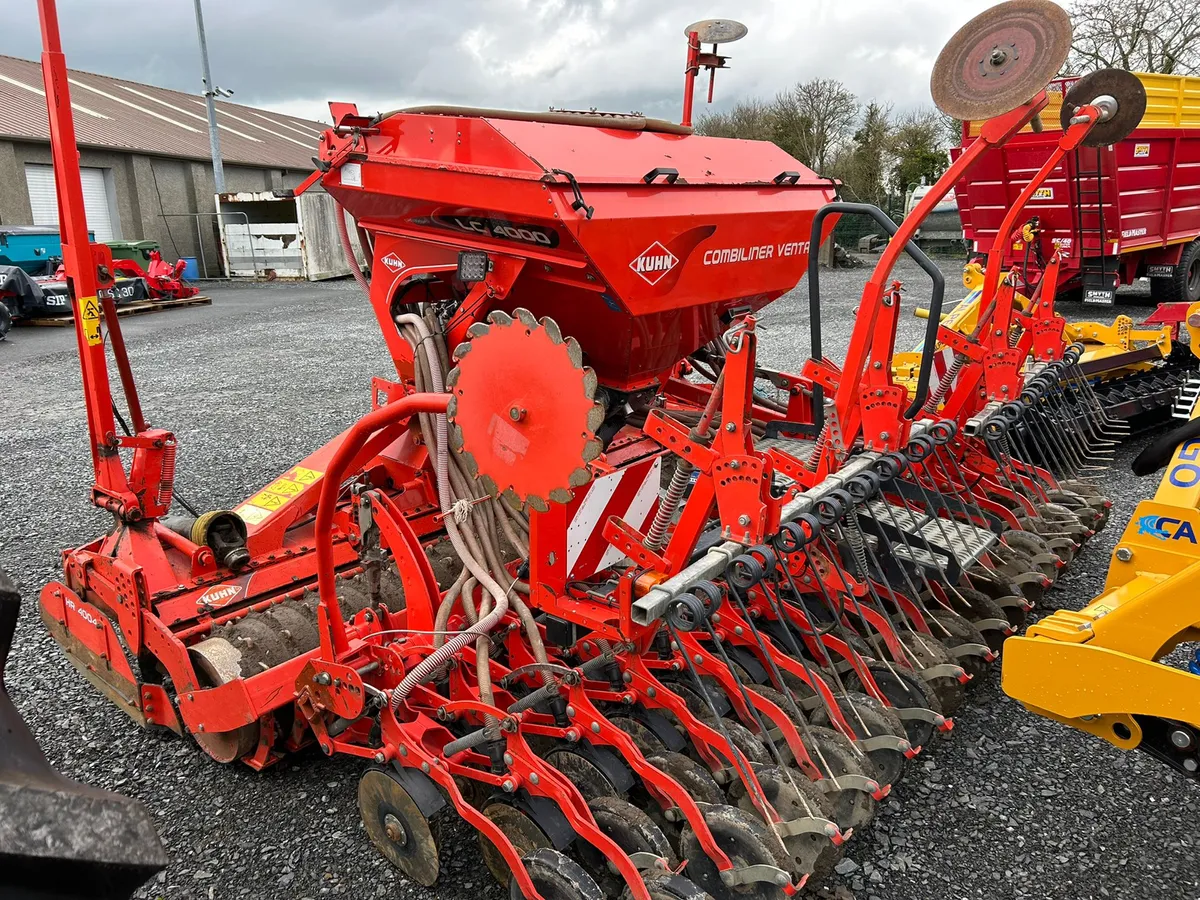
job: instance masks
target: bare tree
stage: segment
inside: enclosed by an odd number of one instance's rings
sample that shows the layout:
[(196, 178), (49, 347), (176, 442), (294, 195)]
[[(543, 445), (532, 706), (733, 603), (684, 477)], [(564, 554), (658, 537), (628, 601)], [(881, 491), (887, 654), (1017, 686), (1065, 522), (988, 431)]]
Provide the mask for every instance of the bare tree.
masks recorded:
[(817, 78), (797, 85), (778, 95), (773, 106), (775, 125), (775, 142), (786, 151), (819, 173), (823, 172), (831, 160), (834, 151), (845, 144), (853, 132), (859, 117), (859, 107), (855, 95), (836, 79)]
[(1074, 0), (1070, 9), (1075, 28), (1071, 65), (1078, 73), (1105, 67), (1155, 73), (1188, 75), (1200, 72), (1200, 0)]
[(770, 104), (757, 99), (740, 101), (728, 111), (709, 113), (701, 116), (695, 125), (697, 133), (709, 136), (769, 141), (773, 139), (775, 131), (772, 108)]

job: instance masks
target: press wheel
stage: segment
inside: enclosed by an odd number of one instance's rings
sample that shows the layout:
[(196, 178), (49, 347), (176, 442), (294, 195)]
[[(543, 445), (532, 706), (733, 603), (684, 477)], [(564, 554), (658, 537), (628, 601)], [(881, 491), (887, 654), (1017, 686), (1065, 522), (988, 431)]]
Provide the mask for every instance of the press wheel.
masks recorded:
[(994, 570), (974, 566), (966, 575), (963, 580), (967, 586), (961, 586), (957, 589), (967, 597), (972, 590), (981, 594), (1001, 608), (1003, 615), (1014, 629), (1020, 629), (1027, 623), (1028, 613), (1023, 604), (1013, 601), (1022, 600), (1028, 604), (1018, 585), (1010, 582), (1002, 575)]
[[(987, 645), (983, 635), (964, 617), (953, 611), (944, 609), (935, 609), (930, 612), (931, 617), (948, 633), (942, 634), (941, 629), (931, 624), (931, 629), (943, 645), (951, 651), (960, 646), (967, 644)], [(986, 676), (990, 667), (983, 657), (972, 654), (957, 656), (952, 653), (952, 658), (972, 677), (967, 687), (978, 687)]]
[[(799, 770), (771, 765), (755, 765), (754, 773), (766, 799), (784, 822), (801, 818), (818, 817), (833, 820), (833, 811), (829, 798)], [(806, 833), (786, 837), (783, 842), (790, 858), (789, 869), (794, 875), (808, 874), (815, 878), (821, 878), (829, 874), (843, 855), (841, 846), (834, 844), (830, 838), (817, 834)], [(759, 815), (752, 798), (739, 780), (731, 792), (735, 794), (738, 808), (751, 815)]]
[(593, 763), (581, 754), (568, 747), (558, 747), (545, 754), (544, 760), (565, 775), (578, 789), (585, 799), (589, 800), (604, 796), (615, 796), (617, 791), (606, 775)]
[[(537, 850), (551, 848), (552, 842), (536, 823), (523, 811), (506, 802), (496, 801), (485, 806), (481, 812), (500, 828), (521, 857), (527, 861), (530, 854)], [(512, 873), (502, 854), (489, 839), (479, 832), (479, 841), (485, 865), (500, 885), (509, 884)], [(550, 900), (550, 895), (543, 894), (546, 900)], [(536, 876), (533, 881), (538, 884)]]
[(1009, 618), (1004, 609), (984, 593), (973, 588), (959, 586), (949, 593), (952, 605), (975, 625), (988, 647), (994, 652), (999, 653), (1008, 635), (1001, 626), (980, 627), (980, 623), (988, 620), (1004, 622), (1008, 622)]
[[(896, 712), (871, 696), (861, 693), (849, 692), (836, 698), (839, 709), (857, 739), (863, 739), (890, 734), (907, 742), (908, 738), (902, 722)], [(881, 781), (886, 784), (897, 784), (904, 772), (906, 759), (902, 751), (885, 748), (879, 748), (867, 752)], [(824, 705), (812, 712), (811, 720), (814, 725), (831, 726), (829, 711)]]
[(390, 771), (382, 769), (370, 769), (359, 779), (358, 802), (361, 817), (369, 839), (388, 861), (412, 880), (426, 887), (436, 884), (440, 869), (437, 825), (425, 817), (409, 794)]
[[(561, 853), (548, 847), (541, 847), (523, 855), (522, 860), (534, 886), (544, 900), (605, 900), (605, 894), (596, 883), (578, 863)], [(515, 878), (510, 875), (508, 883), (510, 900), (526, 900)]]
[(1003, 578), (1015, 580), (1031, 573), (1038, 577), (1033, 580), (1024, 580), (1019, 583), (1019, 590), (1029, 603), (1038, 606), (1044, 598), (1047, 587), (1043, 582), (1045, 577), (1028, 553), (1016, 547), (1001, 543), (992, 548), (996, 558), (996, 570)]
[[(763, 740), (740, 722), (730, 719), (723, 719), (721, 724), (735, 748), (741, 751), (742, 755), (752, 762), (767, 763), (771, 759)], [(729, 764), (733, 765), (733, 759), (728, 759)]]
[[(867, 668), (878, 689), (895, 709), (926, 709), (939, 714), (943, 712), (940, 702), (935, 692), (913, 671), (897, 665), (889, 665), (882, 662), (867, 663)], [(908, 718), (902, 719), (908, 740), (915, 747), (928, 747), (935, 733), (935, 725), (920, 719)], [(858, 689), (865, 693), (865, 687), (856, 674), (852, 673), (846, 677), (846, 686), (852, 690)]]
[[(901, 640), (920, 669), (941, 665), (958, 665), (942, 644), (929, 636), (910, 634), (901, 636)], [(926, 682), (938, 698), (941, 708), (945, 715), (954, 716), (965, 702), (965, 686), (956, 678), (939, 676)]]
[[(1002, 534), (1002, 539), (1008, 546), (1022, 551), (1034, 559), (1045, 554), (1056, 555), (1044, 538), (1037, 534), (1021, 530), (1011, 529)], [(1061, 568), (1054, 560), (1043, 563), (1035, 563), (1040, 571), (1054, 583), (1057, 579)]]
[[(824, 776), (834, 778), (846, 775), (860, 775), (873, 779), (877, 777), (872, 763), (867, 757), (857, 752), (848, 738), (832, 729), (814, 726), (809, 728), (805, 736), (813, 761)], [(826, 793), (831, 805), (831, 817), (842, 830), (862, 828), (873, 819), (877, 805), (873, 796), (859, 789), (847, 789)]]
[[(696, 884), (683, 876), (670, 873), (643, 873), (643, 879), (651, 900), (714, 900), (711, 896)], [(627, 886), (621, 894), (622, 900), (632, 900), (632, 891)]]
[(609, 721), (619, 729), (629, 735), (643, 755), (650, 755), (664, 750), (665, 746), (659, 737), (647, 726), (633, 716), (611, 713), (606, 715)]
[[(788, 871), (788, 853), (779, 838), (770, 832), (759, 819), (735, 807), (726, 805), (703, 806), (704, 819), (717, 844), (736, 868), (758, 865), (770, 865)], [(692, 881), (717, 900), (733, 900), (737, 898), (768, 898), (772, 900), (785, 900), (783, 887), (760, 882), (729, 888), (722, 882), (718, 868), (704, 852), (691, 827), (685, 824), (681, 838), (681, 857), (687, 864), (685, 870)]]
[[(625, 800), (615, 797), (599, 797), (589, 801), (588, 806), (600, 830), (611, 839), (628, 855), (639, 853), (650, 853), (665, 859), (672, 869), (677, 867), (678, 861), (664, 833), (647, 814)], [(610, 870), (604, 853), (582, 839), (576, 844), (579, 857), (607, 897), (617, 896), (624, 888), (624, 881), (620, 875)]]

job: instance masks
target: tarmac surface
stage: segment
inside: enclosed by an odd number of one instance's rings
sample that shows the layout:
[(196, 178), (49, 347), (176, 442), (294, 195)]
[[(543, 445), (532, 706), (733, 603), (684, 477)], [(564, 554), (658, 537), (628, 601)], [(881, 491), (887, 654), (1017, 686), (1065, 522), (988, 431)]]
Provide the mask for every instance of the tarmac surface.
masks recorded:
[[(78, 676), (46, 632), (35, 613), (38, 590), (60, 574), (59, 551), (98, 537), (110, 523), (86, 501), (91, 477), (73, 329), (17, 328), (0, 345), (8, 412), (2, 438), (0, 562), (16, 580), (25, 600), (7, 676), (9, 691), (54, 765), (73, 778), (136, 797), (150, 807), (173, 864), (137, 895), (148, 898), (248, 898), (389, 897), (494, 900), (506, 896), (483, 867), (475, 835), (457, 821), (443, 831), (443, 876), (433, 891), (408, 882), (369, 845), (355, 804), (361, 761), (325, 758), (315, 749), (263, 773), (211, 762), (190, 740), (146, 734)], [(1126, 896), (1182, 900), (1200, 899), (1200, 785), (1173, 774), (1143, 754), (1123, 754), (1101, 741), (1034, 717), (1000, 692), (997, 666), (947, 736), (921, 754), (821, 892), (845, 900), (966, 900), (970, 898), (1096, 898)], [(369, 378), (391, 372), (374, 317), (352, 281), (318, 285), (210, 286), (213, 305), (122, 320), (148, 419), (180, 437), (178, 485), (193, 505), (230, 508), (369, 410)], [(1110, 527), (1089, 544), (1049, 597), (1049, 606), (1079, 608), (1101, 590), (1111, 550), (1138, 500), (1153, 492), (1157, 479), (1137, 480), (1127, 467), (1141, 440), (1124, 445), (1102, 483), (1116, 502)], [(765, 311), (760, 320), (760, 359), (766, 365), (797, 370), (808, 354), (807, 293), (803, 286)], [(844, 349), (867, 269), (822, 272), (826, 353)], [(927, 279), (906, 263), (898, 271), (910, 283), (905, 305), (928, 305)], [(1069, 317), (1108, 319), (1118, 311), (1142, 318), (1145, 306), (1123, 306), (1115, 310), (1063, 309)], [(919, 339), (925, 323), (903, 314), (899, 349)], [(959, 262), (945, 261), (949, 298), (959, 297)]]

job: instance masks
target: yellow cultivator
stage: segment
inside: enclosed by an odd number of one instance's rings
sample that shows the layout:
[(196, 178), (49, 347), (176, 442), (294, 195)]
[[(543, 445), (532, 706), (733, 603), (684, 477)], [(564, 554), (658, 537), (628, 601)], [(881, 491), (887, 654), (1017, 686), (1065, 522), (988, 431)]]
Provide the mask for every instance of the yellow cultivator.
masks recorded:
[[(1183, 644), (1200, 641), (1200, 409), (1196, 407), (1188, 423), (1155, 441), (1134, 461), (1134, 472), (1144, 475), (1167, 467), (1155, 497), (1140, 503), (1115, 550), (1103, 593), (1081, 611), (1059, 610), (1004, 645), (1003, 689), (1032, 711), (1100, 737), (1123, 749), (1142, 749), (1193, 778), (1200, 770), (1200, 652), (1193, 653), (1184, 670), (1163, 661)], [(1186, 323), (1194, 353), (1200, 346), (1200, 302), (1189, 307)]]

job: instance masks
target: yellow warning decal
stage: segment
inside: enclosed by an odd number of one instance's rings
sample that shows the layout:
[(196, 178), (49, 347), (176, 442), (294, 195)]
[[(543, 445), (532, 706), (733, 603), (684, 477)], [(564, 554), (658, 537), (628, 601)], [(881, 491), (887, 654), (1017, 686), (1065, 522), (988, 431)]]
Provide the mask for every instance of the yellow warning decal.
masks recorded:
[(79, 318), (87, 344), (93, 346), (101, 343), (100, 324), (100, 306), (98, 298), (94, 297), (83, 297), (78, 299), (78, 312)]
[(255, 526), (259, 524), (271, 515), (270, 511), (259, 508), (248, 503), (246, 503), (235, 510), (248, 525)]
[(285, 478), (280, 478), (263, 490), (273, 493), (288, 497), (292, 497), (303, 492), (305, 486)]
[(260, 524), (320, 479), (323, 473), (319, 471), (297, 466), (273, 482), (241, 505), (236, 510), (247, 524), (254, 525)]
[(322, 476), (322, 472), (305, 468), (297, 465), (286, 477), (307, 486), (313, 484)]

